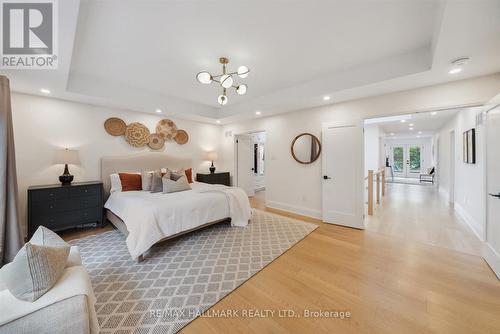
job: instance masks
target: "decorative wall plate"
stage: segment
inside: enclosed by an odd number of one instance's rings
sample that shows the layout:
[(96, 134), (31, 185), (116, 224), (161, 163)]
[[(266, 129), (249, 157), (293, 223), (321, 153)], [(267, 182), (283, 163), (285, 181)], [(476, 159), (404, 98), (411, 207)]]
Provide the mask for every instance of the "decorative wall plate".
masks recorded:
[(150, 139), (150, 132), (148, 128), (142, 124), (137, 122), (135, 122), (128, 125), (125, 132), (125, 139), (131, 146), (136, 147), (142, 147), (148, 144)]
[(156, 129), (156, 133), (160, 136), (165, 140), (171, 140), (175, 138), (177, 134), (177, 128), (176, 124), (172, 121), (168, 119), (161, 119), (157, 124)]
[(177, 130), (177, 134), (174, 139), (178, 144), (182, 145), (187, 143), (189, 139), (188, 133), (184, 130)]
[(165, 141), (162, 137), (155, 133), (150, 135), (149, 140), (148, 146), (152, 149), (155, 150), (159, 150), (163, 148), (165, 143)]
[(127, 125), (126, 124), (122, 119), (114, 117), (110, 118), (109, 118), (105, 121), (104, 126), (105, 130), (111, 135), (116, 136), (121, 136), (125, 134), (126, 129)]

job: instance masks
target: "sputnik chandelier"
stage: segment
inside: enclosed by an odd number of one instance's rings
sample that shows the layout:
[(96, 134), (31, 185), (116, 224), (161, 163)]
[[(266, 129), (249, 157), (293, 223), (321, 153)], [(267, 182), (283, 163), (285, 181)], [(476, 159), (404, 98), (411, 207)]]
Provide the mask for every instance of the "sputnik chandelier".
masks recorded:
[(218, 102), (221, 106), (227, 104), (228, 100), (226, 92), (228, 88), (234, 87), (239, 95), (244, 95), (247, 91), (247, 85), (245, 84), (233, 85), (234, 83), (233, 75), (237, 75), (241, 78), (245, 78), (248, 76), (249, 70), (247, 66), (239, 66), (236, 72), (226, 73), (226, 66), (229, 62), (228, 58), (222, 57), (218, 61), (223, 65), (222, 74), (218, 75), (212, 75), (207, 71), (202, 71), (198, 73), (196, 77), (198, 81), (203, 84), (209, 84), (213, 82), (220, 84), (223, 89), (223, 93), (218, 97)]

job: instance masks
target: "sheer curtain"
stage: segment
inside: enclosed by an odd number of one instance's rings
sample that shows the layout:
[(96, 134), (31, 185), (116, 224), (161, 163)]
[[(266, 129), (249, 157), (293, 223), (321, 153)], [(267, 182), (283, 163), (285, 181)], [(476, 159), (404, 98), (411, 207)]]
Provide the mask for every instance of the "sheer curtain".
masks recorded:
[(16, 168), (11, 106), (9, 80), (4, 76), (0, 76), (0, 267), (11, 261), (22, 246), (22, 239), (19, 219), (18, 198), (18, 190)]

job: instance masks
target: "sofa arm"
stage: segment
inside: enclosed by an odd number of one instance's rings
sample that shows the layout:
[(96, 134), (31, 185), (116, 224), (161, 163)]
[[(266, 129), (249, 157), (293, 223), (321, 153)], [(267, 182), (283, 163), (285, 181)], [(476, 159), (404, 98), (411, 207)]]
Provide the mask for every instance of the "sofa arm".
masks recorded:
[(76, 334), (90, 334), (90, 322), (87, 298), (85, 295), (77, 295), (53, 304), (29, 314), (25, 316), (0, 326), (0, 332), (3, 334), (28, 334), (32, 333), (43, 334), (65, 334), (69, 333)]

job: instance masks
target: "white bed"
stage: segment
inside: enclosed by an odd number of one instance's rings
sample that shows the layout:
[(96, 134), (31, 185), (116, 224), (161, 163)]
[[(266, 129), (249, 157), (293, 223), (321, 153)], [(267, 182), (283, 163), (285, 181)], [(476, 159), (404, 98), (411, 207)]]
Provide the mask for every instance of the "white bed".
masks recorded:
[[(242, 189), (195, 182), (191, 184), (192, 190), (168, 194), (139, 191), (114, 192), (110, 194), (105, 204), (107, 218), (120, 230), (127, 236), (126, 240), (129, 251), (133, 259), (142, 259), (142, 255), (157, 242), (215, 223), (226, 221), (231, 221), (232, 225), (245, 226), (250, 218), (251, 212), (248, 199)], [(190, 160), (170, 157), (157, 153), (152, 153), (123, 157), (107, 157), (102, 159), (101, 170), (105, 193), (108, 194), (110, 187), (109, 175), (118, 172), (135, 172), (142, 169), (153, 170), (161, 168), (186, 168), (191, 166)]]

